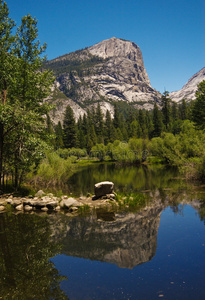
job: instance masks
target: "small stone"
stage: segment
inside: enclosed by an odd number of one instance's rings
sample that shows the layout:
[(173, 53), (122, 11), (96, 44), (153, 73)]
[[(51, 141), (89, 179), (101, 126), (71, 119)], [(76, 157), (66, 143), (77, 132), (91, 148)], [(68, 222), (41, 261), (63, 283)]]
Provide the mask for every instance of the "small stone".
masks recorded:
[(14, 207), (18, 206), (22, 204), (22, 201), (17, 199), (14, 199), (12, 204)]
[(0, 211), (4, 211), (6, 209), (5, 206), (0, 206)]
[(21, 204), (17, 206), (14, 208), (19, 211), (23, 210), (23, 204)]
[(47, 207), (43, 207), (42, 206), (41, 211), (47, 212), (48, 210), (48, 208)]
[(72, 212), (74, 212), (78, 210), (78, 207), (74, 207), (76, 206), (70, 208), (71, 213)]
[(25, 205), (24, 208), (24, 210), (28, 212), (28, 211), (32, 211), (33, 209), (33, 207), (28, 205)]
[(60, 211), (61, 207), (60, 206), (56, 206), (54, 210), (56, 211)]
[(71, 197), (70, 198), (62, 200), (60, 203), (60, 207), (63, 208), (70, 208), (72, 206), (76, 206), (79, 202), (75, 199)]
[(6, 200), (7, 204), (11, 204), (12, 205), (13, 204), (13, 200), (10, 198)]

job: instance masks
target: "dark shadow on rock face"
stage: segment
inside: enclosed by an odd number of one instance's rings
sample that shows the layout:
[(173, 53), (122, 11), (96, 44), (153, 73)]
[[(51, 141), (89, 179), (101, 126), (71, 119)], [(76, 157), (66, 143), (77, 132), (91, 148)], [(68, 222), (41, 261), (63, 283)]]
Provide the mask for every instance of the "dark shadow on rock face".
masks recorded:
[[(101, 261), (115, 264), (121, 268), (132, 268), (140, 264), (150, 261), (156, 253), (157, 243), (157, 235), (161, 213), (165, 206), (160, 202), (151, 205), (138, 213), (115, 213), (115, 217), (113, 211), (111, 214), (100, 211), (95, 215), (83, 218), (78, 217), (70, 219), (63, 215), (60, 224), (64, 224), (65, 231), (62, 238), (63, 248), (63, 254), (93, 260)], [(55, 226), (55, 239), (58, 236), (56, 223)]]

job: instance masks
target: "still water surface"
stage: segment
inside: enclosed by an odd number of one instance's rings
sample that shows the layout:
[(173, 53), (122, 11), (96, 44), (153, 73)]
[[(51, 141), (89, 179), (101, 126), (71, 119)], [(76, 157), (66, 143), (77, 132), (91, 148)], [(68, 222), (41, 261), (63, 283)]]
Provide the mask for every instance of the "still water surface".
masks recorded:
[[(104, 179), (111, 181), (110, 172), (117, 190), (132, 191), (147, 190), (155, 196), (148, 206), (137, 212), (112, 212), (111, 218), (104, 218), (102, 212), (98, 212), (85, 216), (71, 217), (59, 214), (0, 214), (0, 299), (71, 299), (75, 300), (108, 299), (205, 299), (205, 290), (204, 286), (205, 270), (205, 206), (203, 198), (203, 187), (198, 194), (195, 187), (187, 187), (183, 180), (179, 179), (174, 170), (150, 169), (137, 168), (123, 169), (117, 167), (114, 172), (110, 166), (94, 166), (94, 170), (88, 169), (89, 181), (84, 170), (76, 176), (87, 181), (96, 182)], [(86, 190), (86, 183), (79, 187), (80, 179), (76, 178), (76, 187), (72, 187), (74, 193), (81, 193)]]

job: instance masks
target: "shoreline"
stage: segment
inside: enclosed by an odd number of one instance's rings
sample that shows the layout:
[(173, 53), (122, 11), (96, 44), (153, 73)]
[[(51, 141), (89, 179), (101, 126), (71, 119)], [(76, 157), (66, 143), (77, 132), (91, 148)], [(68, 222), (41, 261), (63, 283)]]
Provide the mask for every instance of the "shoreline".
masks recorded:
[(43, 191), (39, 191), (34, 197), (24, 197), (9, 195), (0, 195), (0, 213), (4, 213), (12, 210), (17, 213), (37, 213), (41, 212), (52, 213), (68, 213), (66, 212), (73, 214), (80, 213), (98, 208), (102, 208), (109, 209), (113, 208), (113, 206), (118, 207), (118, 202), (114, 199), (113, 195), (107, 195), (97, 199), (93, 196), (86, 197), (82, 196), (78, 198), (70, 197), (66, 195), (59, 197), (55, 197), (53, 194), (49, 193), (46, 195)]

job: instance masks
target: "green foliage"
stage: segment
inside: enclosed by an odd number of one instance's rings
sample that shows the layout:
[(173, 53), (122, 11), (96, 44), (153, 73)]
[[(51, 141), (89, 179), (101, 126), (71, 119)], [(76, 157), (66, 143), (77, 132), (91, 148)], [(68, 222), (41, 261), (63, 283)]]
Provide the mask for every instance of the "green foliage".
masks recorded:
[(1, 296), (2, 299), (20, 299), (24, 300), (31, 299), (68, 299), (64, 292), (61, 290), (60, 285), (61, 281), (67, 279), (66, 277), (61, 275), (50, 260), (52, 257), (60, 253), (61, 245), (52, 239), (52, 233), (48, 217), (40, 217), (34, 214), (33, 215), (21, 214), (0, 214), (0, 225), (1, 229), (0, 234), (0, 274)]
[(205, 129), (205, 80), (198, 85), (198, 89), (196, 93), (196, 99), (193, 105), (192, 113), (192, 117), (195, 124), (198, 129)]
[(193, 123), (187, 120), (182, 123), (180, 134), (174, 135), (171, 133), (163, 133), (162, 137), (153, 138), (151, 144), (151, 150), (153, 155), (163, 158), (166, 163), (179, 167), (184, 174), (189, 178), (203, 177), (203, 170), (202, 172), (205, 156), (205, 151), (204, 147), (205, 143), (205, 136), (204, 131), (196, 130)]
[(40, 55), (45, 51), (46, 45), (41, 46), (38, 40), (37, 20), (29, 15), (22, 18), (21, 24), (17, 29), (15, 37), (11, 36), (11, 30), (15, 24), (8, 16), (8, 9), (6, 3), (1, 1), (0, 4), (0, 17), (1, 21), (0, 40), (0, 60), (3, 62), (0, 65), (0, 92), (1, 96), (0, 111), (0, 186), (4, 184), (4, 178), (14, 178), (14, 184), (16, 188), (21, 184), (25, 174), (34, 163), (38, 164), (39, 160), (43, 157), (43, 149), (46, 146), (40, 141), (51, 133), (45, 130), (45, 123), (43, 117), (48, 111), (50, 107), (45, 103), (43, 103), (44, 98), (49, 94), (51, 85), (54, 79), (51, 73), (47, 71), (41, 72), (40, 70), (43, 60)]
[(72, 165), (72, 158), (69, 158), (69, 157), (65, 159), (60, 157), (57, 153), (53, 152), (47, 152), (46, 157), (40, 164), (37, 173), (35, 180), (39, 182), (47, 187), (51, 185), (54, 186), (60, 186), (60, 185), (65, 183), (71, 175), (73, 170)]
[(68, 105), (66, 109), (64, 118), (63, 123), (63, 138), (65, 147), (68, 148), (76, 147), (78, 145), (77, 134), (77, 129), (74, 117), (73, 111), (69, 105)]
[[(97, 65), (107, 60), (94, 55), (92, 55), (85, 49), (83, 50), (79, 50), (73, 53), (66, 55), (65, 56), (58, 59), (48, 62), (44, 63), (44, 67), (53, 71), (55, 75), (59, 75), (65, 73), (77, 72), (78, 76), (82, 78), (82, 75), (89, 75), (92, 71), (93, 68)], [(82, 59), (79, 59), (77, 54), (79, 54), (80, 52)]]
[(144, 194), (140, 193), (136, 193), (124, 194), (123, 193), (117, 195), (116, 199), (119, 205), (119, 208), (125, 210), (123, 209), (127, 209), (130, 211), (135, 211), (145, 206), (148, 200), (148, 199)]

